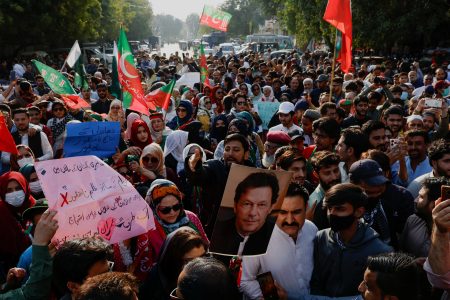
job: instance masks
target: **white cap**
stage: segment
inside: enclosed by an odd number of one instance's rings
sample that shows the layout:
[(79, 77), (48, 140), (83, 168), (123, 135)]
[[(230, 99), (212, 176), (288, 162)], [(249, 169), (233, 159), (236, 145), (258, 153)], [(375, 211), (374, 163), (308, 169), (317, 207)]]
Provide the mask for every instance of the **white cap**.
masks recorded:
[(290, 112), (294, 112), (295, 107), (293, 103), (289, 102), (282, 102), (279, 107), (278, 112), (278, 113), (289, 114)]
[(409, 122), (417, 120), (423, 121), (423, 120), (422, 116), (418, 115), (411, 115), (407, 117), (407, 123), (411, 123)]

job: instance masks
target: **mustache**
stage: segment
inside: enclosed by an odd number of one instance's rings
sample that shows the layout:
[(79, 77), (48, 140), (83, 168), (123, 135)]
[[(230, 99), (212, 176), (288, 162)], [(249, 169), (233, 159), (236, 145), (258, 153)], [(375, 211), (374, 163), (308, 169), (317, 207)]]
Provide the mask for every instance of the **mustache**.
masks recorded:
[(290, 223), (286, 222), (284, 222), (281, 224), (283, 228), (284, 227), (286, 226), (293, 227), (298, 227), (300, 226), (299, 223), (298, 223), (294, 221), (295, 222)]

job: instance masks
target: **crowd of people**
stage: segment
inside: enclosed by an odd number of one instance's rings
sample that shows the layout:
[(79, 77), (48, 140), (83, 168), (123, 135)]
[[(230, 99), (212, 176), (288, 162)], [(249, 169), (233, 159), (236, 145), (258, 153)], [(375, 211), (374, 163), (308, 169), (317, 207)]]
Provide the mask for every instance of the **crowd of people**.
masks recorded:
[[(442, 196), (441, 188), (450, 185), (450, 146), (449, 135), (450, 67), (447, 62), (425, 68), (415, 61), (387, 60), (378, 64), (371, 60), (359, 61), (348, 73), (332, 69), (332, 56), (319, 53), (298, 54), (294, 51), (276, 58), (256, 53), (207, 58), (208, 76), (206, 83), (175, 87), (168, 110), (152, 111), (147, 115), (125, 109), (120, 95), (112, 91), (112, 73), (95, 58), (87, 66), (89, 86), (76, 91), (91, 107), (84, 109), (70, 109), (61, 96), (53, 92), (28, 61), (17, 60), (10, 66), (3, 64), (0, 69), (5, 87), (0, 93), (0, 111), (17, 146), (18, 154), (0, 152), (0, 299), (270, 299), (450, 299), (450, 200)], [(49, 209), (35, 167), (35, 162), (63, 158), (67, 124), (81, 122), (120, 122), (121, 131), (116, 153), (103, 160), (131, 183), (152, 209), (156, 229), (112, 245), (98, 236), (72, 239), (57, 247), (50, 241), (58, 228), (57, 211)], [(226, 257), (208, 251), (220, 205), (232, 164), (292, 172), (292, 178), (280, 208), (271, 210), (270, 217), (275, 225), (265, 255)], [(185, 72), (199, 71), (199, 62), (191, 57), (176, 53), (169, 56), (142, 54), (136, 60), (145, 94), (154, 91)], [(268, 120), (264, 110), (268, 102), (277, 104), (278, 110)], [(273, 280), (271, 290), (261, 283), (260, 276), (269, 271)], [(73, 83), (76, 74), (68, 68), (63, 74)], [(17, 78), (6, 81), (12, 69)], [(256, 217), (249, 213), (249, 222)]]

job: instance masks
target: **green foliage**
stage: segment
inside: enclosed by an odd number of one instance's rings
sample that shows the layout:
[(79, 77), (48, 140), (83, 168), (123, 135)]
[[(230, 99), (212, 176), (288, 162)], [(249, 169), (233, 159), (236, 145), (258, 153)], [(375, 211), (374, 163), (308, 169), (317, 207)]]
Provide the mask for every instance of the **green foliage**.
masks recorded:
[[(445, 0), (426, 1), (422, 0), (399, 1), (393, 0), (379, 0), (377, 1), (352, 1), (352, 5), (354, 48), (361, 47), (368, 47), (378, 50), (390, 50), (394, 47), (414, 49), (420, 49), (424, 47), (434, 47), (444, 41), (449, 42), (448, 28), (450, 27), (450, 8)], [(328, 0), (255, 0), (263, 9), (267, 15), (275, 14), (292, 35), (296, 36), (298, 45), (305, 45), (309, 39), (324, 37), (327, 42), (331, 43), (334, 31), (329, 24), (322, 20), (326, 5)]]
[(42, 49), (56, 47), (70, 47), (76, 39), (83, 41), (97, 41), (101, 40), (110, 41), (117, 39), (119, 29), (121, 24), (128, 29), (133, 38), (147, 38), (151, 30), (152, 10), (147, 0), (60, 0), (56, 1), (48, 0), (26, 0), (14, 1), (0, 0), (0, 45), (12, 48), (16, 51), (28, 46)]
[(155, 15), (153, 24), (155, 28), (155, 32), (162, 36), (166, 41), (174, 42), (181, 38), (181, 33), (183, 26), (183, 22), (179, 19), (171, 15)]
[(264, 23), (265, 18), (262, 13), (262, 8), (259, 2), (255, 0), (226, 0), (220, 7), (220, 9), (227, 12), (231, 14), (232, 16), (230, 23), (228, 27), (228, 31), (229, 35), (234, 36), (244, 36), (252, 33), (257, 31), (259, 25), (265, 24)]

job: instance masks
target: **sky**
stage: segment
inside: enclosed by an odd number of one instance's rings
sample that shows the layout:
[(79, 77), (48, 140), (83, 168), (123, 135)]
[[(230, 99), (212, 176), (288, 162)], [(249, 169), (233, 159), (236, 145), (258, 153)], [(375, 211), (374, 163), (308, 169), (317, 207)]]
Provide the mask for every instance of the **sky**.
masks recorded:
[(161, 14), (166, 14), (171, 15), (184, 21), (189, 14), (194, 13), (201, 14), (205, 3), (212, 6), (217, 6), (223, 3), (225, 0), (149, 0), (152, 6), (154, 15)]

